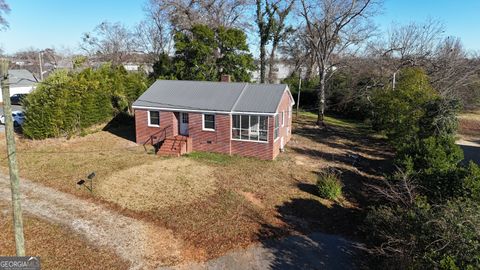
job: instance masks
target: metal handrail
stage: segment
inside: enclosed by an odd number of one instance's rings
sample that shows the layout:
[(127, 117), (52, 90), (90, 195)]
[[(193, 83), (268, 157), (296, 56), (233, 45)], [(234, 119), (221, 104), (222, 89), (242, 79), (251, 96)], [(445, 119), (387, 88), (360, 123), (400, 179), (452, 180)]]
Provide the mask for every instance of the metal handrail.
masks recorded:
[[(169, 125), (159, 131), (155, 133), (150, 135), (149, 139), (147, 139), (143, 144), (143, 146), (145, 150), (146, 152), (147, 150), (145, 145), (150, 142), (151, 145), (153, 145), (161, 141), (163, 136), (163, 140), (167, 139), (166, 138), (166, 133), (168, 129), (172, 127), (173, 126)], [(155, 138), (157, 134), (161, 134), (158, 140), (154, 144), (154, 136)]]

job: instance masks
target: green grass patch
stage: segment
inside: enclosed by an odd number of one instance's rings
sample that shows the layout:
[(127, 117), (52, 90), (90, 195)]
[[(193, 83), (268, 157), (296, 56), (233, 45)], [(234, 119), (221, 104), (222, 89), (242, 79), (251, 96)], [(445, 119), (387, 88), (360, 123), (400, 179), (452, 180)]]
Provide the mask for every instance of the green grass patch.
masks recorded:
[(195, 152), (190, 153), (186, 156), (188, 157), (196, 160), (205, 161), (210, 163), (219, 164), (225, 165), (231, 163), (234, 159), (238, 159), (238, 157), (231, 156), (223, 154), (218, 153), (208, 152), (195, 151)]
[[(353, 129), (364, 130), (370, 129), (369, 125), (368, 125), (363, 122), (356, 120), (341, 118), (340, 118), (336, 116), (329, 116), (325, 115), (325, 121), (327, 125), (340, 127), (345, 128)], [(305, 111), (302, 111), (298, 113), (301, 116), (317, 119), (317, 114), (312, 112)]]

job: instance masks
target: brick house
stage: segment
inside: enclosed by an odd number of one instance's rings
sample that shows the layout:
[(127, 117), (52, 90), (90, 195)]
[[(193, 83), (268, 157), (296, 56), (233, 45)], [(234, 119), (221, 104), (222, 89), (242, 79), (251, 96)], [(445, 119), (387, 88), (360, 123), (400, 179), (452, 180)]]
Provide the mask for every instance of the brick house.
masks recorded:
[(193, 151), (203, 151), (254, 157), (262, 159), (274, 159), (280, 152), (291, 137), (292, 117), (292, 108), (294, 101), (287, 85), (283, 84), (266, 84), (234, 83), (228, 82), (228, 78), (223, 77), (222, 82), (180, 81), (158, 80), (134, 102), (133, 107), (135, 114), (136, 142), (140, 144), (150, 144), (157, 146), (158, 154), (178, 156)]

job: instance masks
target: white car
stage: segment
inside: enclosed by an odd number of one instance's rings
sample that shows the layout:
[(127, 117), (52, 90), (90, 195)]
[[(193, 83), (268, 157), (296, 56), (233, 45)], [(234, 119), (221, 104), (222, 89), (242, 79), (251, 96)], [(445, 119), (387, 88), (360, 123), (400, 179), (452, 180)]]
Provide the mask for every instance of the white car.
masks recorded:
[[(21, 111), (13, 111), (12, 114), (13, 119), (14, 123), (14, 127), (18, 127), (22, 125), (24, 123), (25, 119), (24, 113)], [(5, 115), (1, 115), (0, 118), (0, 122), (1, 124), (5, 124)]]

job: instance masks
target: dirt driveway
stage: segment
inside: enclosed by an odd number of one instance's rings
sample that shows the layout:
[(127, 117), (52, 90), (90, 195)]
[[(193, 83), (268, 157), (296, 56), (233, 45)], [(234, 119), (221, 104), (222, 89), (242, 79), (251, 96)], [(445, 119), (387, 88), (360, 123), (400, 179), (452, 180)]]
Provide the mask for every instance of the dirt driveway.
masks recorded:
[[(181, 242), (174, 238), (172, 232), (155, 225), (118, 214), (101, 206), (62, 192), (22, 179), (21, 184), (21, 190), (23, 195), (22, 204), (24, 211), (53, 222), (67, 226), (97, 245), (111, 249), (121, 257), (131, 263), (131, 269), (150, 269), (164, 265), (169, 265), (181, 261)], [(0, 200), (10, 200), (9, 178), (1, 173), (0, 178)]]

